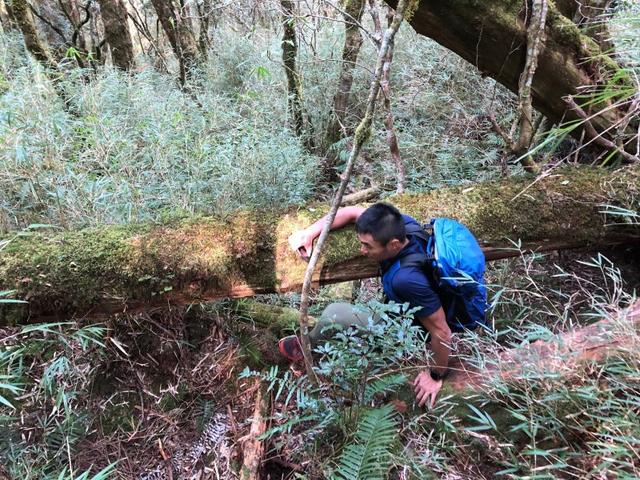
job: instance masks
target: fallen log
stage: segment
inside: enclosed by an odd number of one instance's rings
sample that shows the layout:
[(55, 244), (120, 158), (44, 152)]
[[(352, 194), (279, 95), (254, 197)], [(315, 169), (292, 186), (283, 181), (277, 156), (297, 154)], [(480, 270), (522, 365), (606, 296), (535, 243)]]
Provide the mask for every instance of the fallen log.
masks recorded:
[(640, 302), (637, 302), (609, 318), (605, 318), (585, 327), (554, 336), (549, 340), (540, 340), (528, 345), (504, 351), (495, 359), (488, 359), (481, 371), (468, 363), (456, 360), (446, 384), (449, 391), (463, 392), (489, 386), (497, 380), (510, 382), (529, 374), (565, 374), (575, 372), (580, 365), (589, 362), (601, 362), (610, 355), (637, 348), (637, 331), (640, 326)]
[[(530, 9), (525, 1), (489, 0), (480, 1), (458, 0), (432, 0), (420, 2), (409, 22), (416, 32), (431, 38), (478, 68), (482, 74), (490, 76), (513, 92), (518, 93), (519, 78), (525, 67), (527, 25)], [(609, 55), (616, 52), (603, 52), (597, 42), (586, 34), (552, 2), (548, 2), (544, 41), (539, 53), (537, 70), (533, 79), (531, 91), (533, 106), (553, 123), (580, 119), (576, 111), (568, 108), (563, 99), (593, 89), (596, 85), (603, 86), (614, 77), (618, 79), (613, 86), (634, 89), (633, 83), (624, 71)], [(626, 106), (615, 108), (602, 104), (595, 106), (594, 111), (604, 110), (590, 121), (598, 132), (607, 131), (629, 113)], [(632, 118), (627, 140), (637, 136), (638, 117)], [(582, 129), (578, 127), (573, 133), (577, 138), (581, 135)], [(385, 0), (393, 7), (397, 4), (397, 0)]]
[[(14, 239), (0, 251), (0, 291), (13, 290), (13, 297), (29, 302), (22, 305), (0, 303), (0, 324), (114, 314), (170, 304), (188, 304), (229, 297), (243, 297), (263, 293), (300, 290), (306, 264), (288, 248), (287, 238), (293, 231), (306, 226), (326, 212), (321, 208), (302, 208), (284, 214), (261, 212), (239, 212), (227, 218), (193, 218), (160, 225), (144, 224), (104, 227), (57, 233), (41, 232)], [(527, 177), (392, 197), (387, 199), (406, 213), (420, 219), (441, 216), (455, 218), (468, 225), (481, 241), (489, 259), (520, 255), (520, 248), (514, 248), (514, 242), (521, 242), (521, 247), (538, 251), (586, 246), (594, 247), (619, 242), (639, 242), (640, 226), (602, 214), (606, 204), (634, 211), (640, 211), (640, 165), (612, 171), (588, 168), (565, 168), (538, 179)], [(362, 256), (352, 229), (347, 228), (332, 234), (314, 280), (322, 284), (377, 276), (377, 266)]]
[(240, 480), (258, 480), (262, 478), (260, 474), (261, 467), (265, 450), (265, 446), (263, 442), (259, 437), (265, 433), (267, 426), (267, 421), (269, 402), (269, 397), (263, 393), (259, 380), (258, 385), (255, 403), (255, 408), (249, 433), (245, 439), (243, 447), (243, 464), (240, 473)]

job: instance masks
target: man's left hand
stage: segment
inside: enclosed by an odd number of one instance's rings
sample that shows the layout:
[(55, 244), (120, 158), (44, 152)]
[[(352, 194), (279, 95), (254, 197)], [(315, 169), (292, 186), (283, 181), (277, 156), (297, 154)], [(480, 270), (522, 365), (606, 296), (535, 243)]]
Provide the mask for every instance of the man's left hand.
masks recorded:
[(416, 398), (419, 408), (426, 404), (425, 403), (429, 402), (429, 408), (434, 408), (436, 397), (442, 387), (443, 381), (441, 380), (433, 380), (428, 370), (423, 372), (419, 373), (414, 382)]

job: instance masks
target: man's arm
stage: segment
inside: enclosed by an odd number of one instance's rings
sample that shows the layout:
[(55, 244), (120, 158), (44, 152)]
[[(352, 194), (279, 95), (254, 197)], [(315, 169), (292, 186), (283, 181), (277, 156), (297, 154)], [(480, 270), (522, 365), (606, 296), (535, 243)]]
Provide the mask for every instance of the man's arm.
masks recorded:
[[(450, 351), (451, 331), (446, 321), (444, 311), (441, 306), (438, 310), (428, 316), (419, 318), (420, 321), (429, 332), (431, 337), (431, 346), (434, 353), (434, 364), (430, 369), (438, 375), (443, 376), (447, 370)], [(442, 386), (442, 380), (434, 380), (429, 371), (424, 371), (417, 376), (414, 382), (416, 396), (419, 406), (422, 406), (429, 401), (430, 408), (434, 406), (436, 397)]]
[[(305, 229), (294, 232), (289, 238), (289, 243), (292, 249), (298, 252), (304, 258), (310, 258), (312, 249), (313, 242), (320, 234), (328, 216), (325, 216), (320, 219)], [(365, 209), (361, 207), (353, 206), (338, 209), (331, 227), (332, 230), (340, 228), (351, 223), (355, 223)]]

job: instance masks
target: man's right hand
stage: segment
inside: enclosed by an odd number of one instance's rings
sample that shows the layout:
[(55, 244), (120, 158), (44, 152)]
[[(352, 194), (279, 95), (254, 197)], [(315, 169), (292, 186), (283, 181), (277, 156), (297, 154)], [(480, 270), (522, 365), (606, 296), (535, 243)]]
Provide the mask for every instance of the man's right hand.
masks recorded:
[(441, 389), (443, 384), (443, 380), (433, 380), (428, 370), (419, 373), (414, 381), (414, 388), (419, 408), (428, 403), (429, 408), (433, 408), (435, 404), (437, 394)]
[[(301, 258), (308, 261), (312, 253), (313, 246), (313, 242), (320, 234), (327, 219), (326, 215), (305, 229), (294, 232), (288, 239), (290, 247), (301, 256)], [(331, 226), (332, 230), (355, 222), (364, 211), (363, 207), (351, 206), (349, 207), (343, 207), (338, 210)]]
[(288, 241), (291, 249), (298, 253), (304, 260), (309, 260), (312, 252), (314, 237), (307, 232), (307, 229), (295, 231), (289, 238)]

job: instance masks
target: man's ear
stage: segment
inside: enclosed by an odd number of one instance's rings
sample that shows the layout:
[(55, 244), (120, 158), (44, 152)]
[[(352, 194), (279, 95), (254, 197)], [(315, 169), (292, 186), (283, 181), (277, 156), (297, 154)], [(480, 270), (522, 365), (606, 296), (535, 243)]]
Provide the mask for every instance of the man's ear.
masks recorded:
[(399, 251), (402, 245), (402, 243), (399, 239), (395, 238), (393, 238), (388, 242), (387, 247), (394, 250), (398, 250)]

